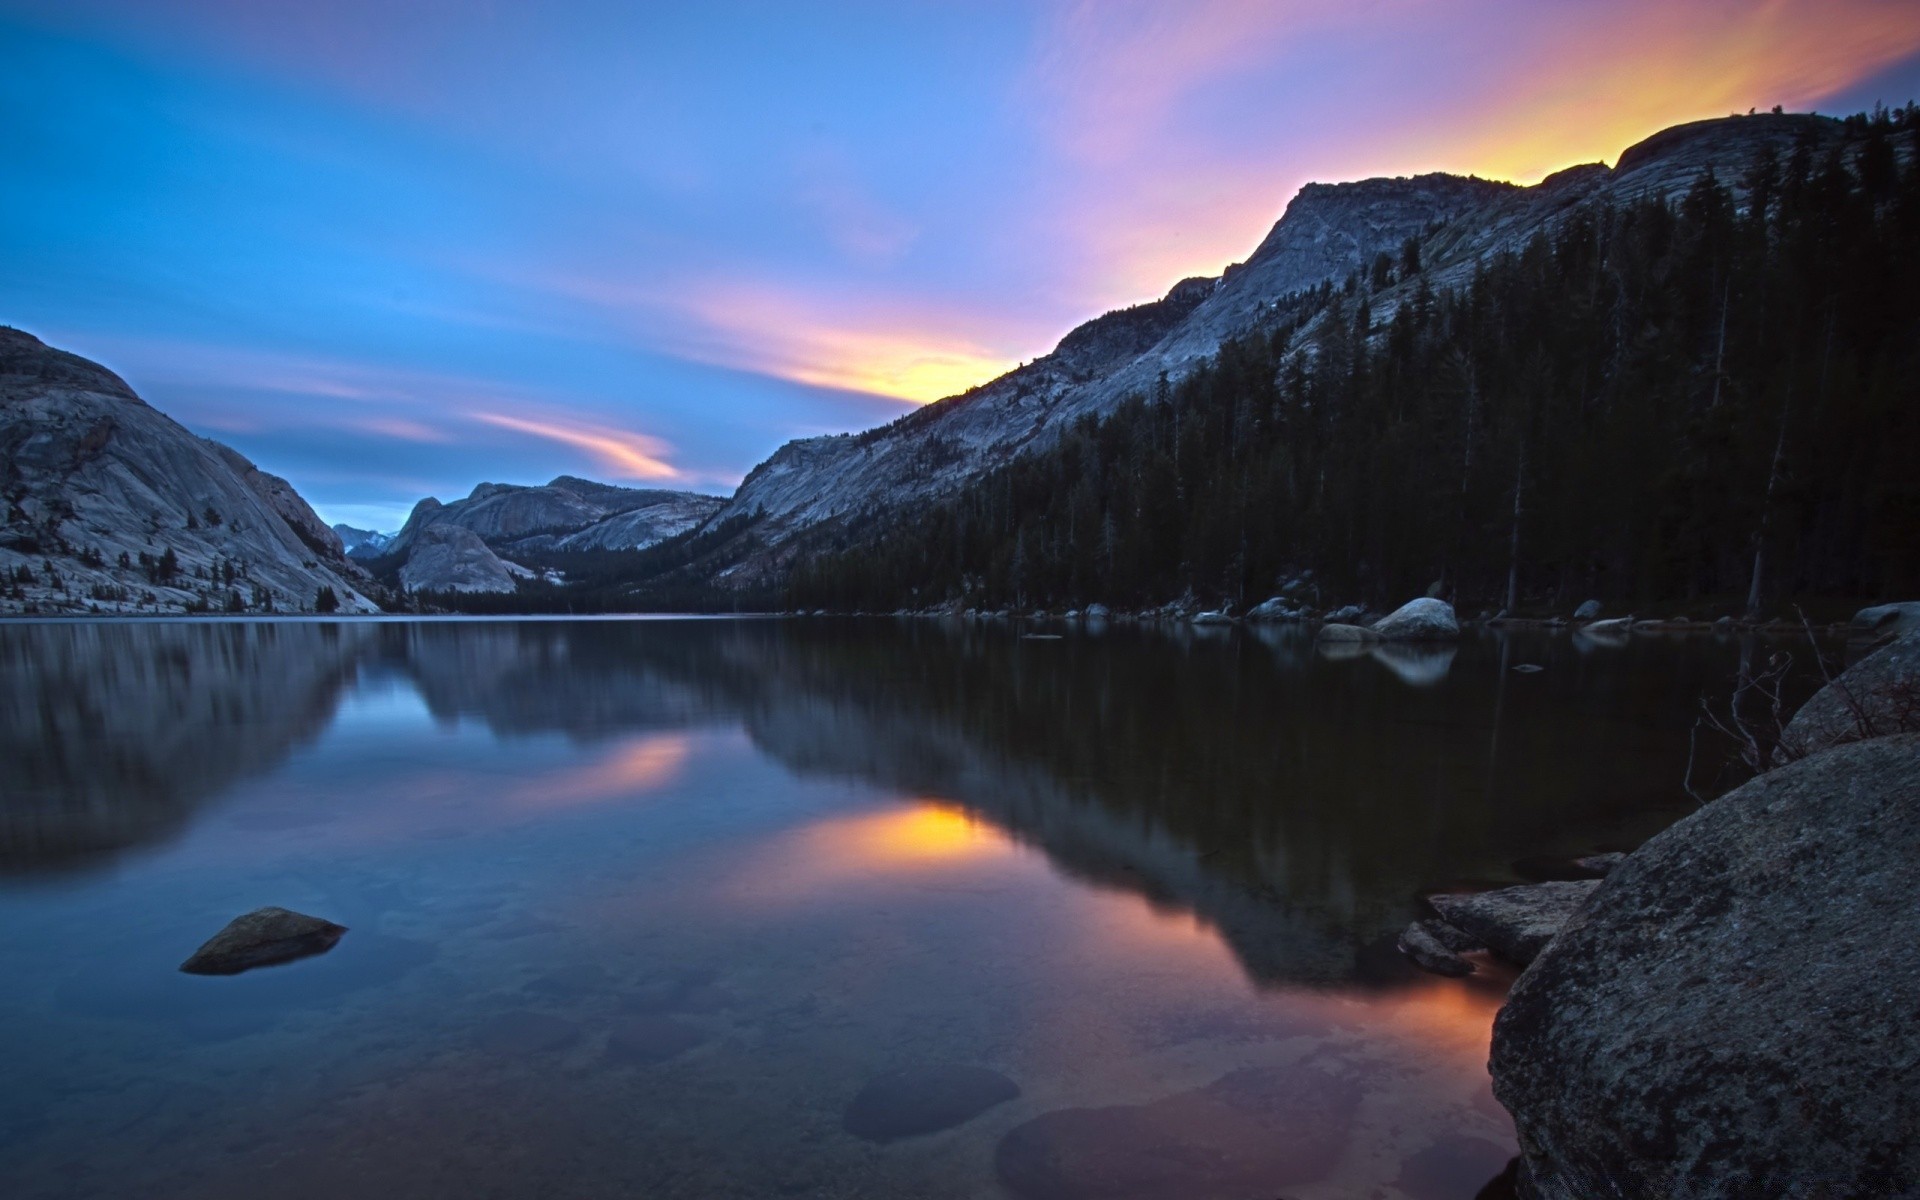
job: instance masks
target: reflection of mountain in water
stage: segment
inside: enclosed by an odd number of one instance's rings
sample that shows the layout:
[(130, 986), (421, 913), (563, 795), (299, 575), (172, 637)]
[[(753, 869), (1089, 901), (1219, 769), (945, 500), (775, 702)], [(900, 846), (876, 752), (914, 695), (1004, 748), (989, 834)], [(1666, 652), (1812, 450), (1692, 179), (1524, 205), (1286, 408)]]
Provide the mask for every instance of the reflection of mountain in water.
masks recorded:
[(407, 673), (435, 718), (448, 721), (464, 717), (480, 718), (498, 737), (558, 732), (583, 741), (640, 731), (673, 729), (720, 718), (725, 711), (687, 655), (683, 637), (690, 624), (650, 622), (458, 622), (389, 623), (381, 628), (380, 655)]
[(0, 627), (0, 762), (7, 764), (0, 786), (0, 873), (78, 865), (163, 837), (184, 825), (194, 809), (235, 782), (267, 771), (325, 728), (373, 627), (353, 624), (164, 622), (8, 624)]
[(1693, 704), (1722, 675), (1712, 656), (1670, 646), (1583, 657), (1562, 641), (1530, 649), (1550, 670), (1514, 683), (1488, 643), (1421, 655), (1329, 661), (1300, 638), (1164, 637), (1127, 632), (1041, 643), (943, 625), (749, 621), (14, 626), (0, 631), (0, 749), (26, 770), (0, 810), (0, 867), (14, 870), (92, 856), (164, 836), (232, 782), (269, 769), (324, 724), (357, 664), (378, 662), (411, 678), (436, 717), (481, 719), (498, 737), (554, 732), (585, 740), (739, 719), (764, 751), (801, 773), (832, 773), (961, 803), (1043, 850), (1066, 872), (1194, 913), (1217, 927), (1256, 978), (1300, 980), (1352, 978), (1366, 951), (1404, 922), (1422, 885), (1498, 872), (1519, 856), (1630, 840), (1658, 826), (1677, 786)]

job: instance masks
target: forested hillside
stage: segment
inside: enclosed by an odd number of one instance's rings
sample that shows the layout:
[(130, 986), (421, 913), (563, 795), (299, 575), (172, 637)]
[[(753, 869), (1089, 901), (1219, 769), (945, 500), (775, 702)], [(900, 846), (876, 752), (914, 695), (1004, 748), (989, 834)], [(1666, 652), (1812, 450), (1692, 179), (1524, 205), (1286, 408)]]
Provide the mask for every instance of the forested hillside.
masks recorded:
[[(1326, 600), (1396, 603), (1438, 582), (1458, 603), (1491, 608), (1556, 608), (1593, 596), (1651, 612), (1657, 604), (1734, 611), (1826, 595), (1862, 598), (1920, 592), (1920, 145), (1920, 114), (1913, 109), (1850, 120), (1850, 138), (1832, 151), (1769, 155), (1738, 178), (1705, 177), (1675, 205), (1647, 199), (1580, 211), (1518, 252), (1488, 260), (1462, 287), (1424, 286), (1418, 239), (1346, 285), (1296, 299), (1295, 316), (1270, 334), (1227, 344), (1207, 370), (1079, 424), (1054, 446), (996, 469), (955, 498), (917, 512), (876, 515), (806, 546), (790, 585), (796, 607), (1154, 605), (1183, 594), (1245, 606), (1267, 597), (1280, 577), (1311, 567)], [(1377, 321), (1370, 296), (1413, 279), (1414, 297)]]

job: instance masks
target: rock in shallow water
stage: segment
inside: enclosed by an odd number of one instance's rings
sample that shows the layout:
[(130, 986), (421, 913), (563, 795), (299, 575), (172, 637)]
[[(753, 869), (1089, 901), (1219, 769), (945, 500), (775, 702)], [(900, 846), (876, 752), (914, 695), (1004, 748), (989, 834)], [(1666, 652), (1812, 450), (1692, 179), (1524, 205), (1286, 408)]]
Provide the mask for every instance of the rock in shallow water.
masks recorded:
[(986, 1068), (963, 1064), (938, 1064), (901, 1069), (881, 1074), (866, 1085), (845, 1108), (843, 1125), (847, 1132), (867, 1140), (881, 1142), (953, 1128), (1020, 1094), (1019, 1086), (1005, 1076)]
[(1417, 966), (1431, 973), (1452, 977), (1459, 977), (1474, 973), (1475, 966), (1440, 940), (1425, 922), (1414, 922), (1403, 931), (1397, 942), (1397, 949)]
[(1336, 1164), (1346, 1148), (1351, 1122), (1363, 1093), (1358, 1081), (1326, 1065), (1304, 1064), (1286, 1068), (1248, 1068), (1230, 1073), (1206, 1087), (1138, 1105), (1054, 1110), (1014, 1128), (999, 1142), (995, 1165), (1006, 1188), (1025, 1200), (1188, 1200), (1193, 1197), (1270, 1195), (1275, 1188), (1319, 1179)]
[(1484, 942), (1499, 955), (1521, 965), (1531, 963), (1600, 884), (1596, 879), (1526, 884), (1479, 893), (1434, 895), (1428, 900), (1446, 922)]
[(1496, 1022), (1490, 1064), (1497, 1096), (1516, 1118), (1532, 1195), (1542, 1200), (1594, 1197), (1887, 1197), (1920, 1195), (1920, 958), (1911, 951), (1920, 934), (1920, 734), (1845, 745), (1760, 777), (1684, 819), (1629, 856), (1520, 979)]
[(1459, 638), (1459, 627), (1456, 615), (1451, 605), (1436, 598), (1421, 598), (1409, 602), (1374, 624), (1373, 631), (1383, 638), (1391, 640), (1450, 640)]
[(235, 918), (179, 967), (183, 973), (207, 975), (232, 975), (257, 967), (279, 964), (331, 950), (348, 929), (329, 921), (269, 905)]

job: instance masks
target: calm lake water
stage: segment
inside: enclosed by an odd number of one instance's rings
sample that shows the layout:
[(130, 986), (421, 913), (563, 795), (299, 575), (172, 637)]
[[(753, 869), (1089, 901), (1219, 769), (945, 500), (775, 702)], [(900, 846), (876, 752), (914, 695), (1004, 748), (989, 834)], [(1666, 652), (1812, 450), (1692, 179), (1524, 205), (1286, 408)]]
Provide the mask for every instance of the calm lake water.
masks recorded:
[[(1472, 1200), (1506, 1165), (1513, 1135), (1484, 1074), (1489, 1026), (1509, 978), (1438, 979), (1413, 972), (1391, 949), (1424, 889), (1516, 879), (1516, 860), (1630, 847), (1693, 807), (1680, 787), (1701, 696), (1724, 697), (1742, 646), (1733, 638), (1471, 634), (1458, 648), (1325, 657), (1298, 631), (1111, 631), (1034, 640), (1014, 628), (852, 620), (744, 620), (16, 623), (0, 625), (0, 1176), (7, 1197), (882, 1197)], [(976, 1064), (1011, 1078), (1021, 1094), (943, 1132), (876, 1143), (846, 1132), (844, 1108), (877, 1075), (926, 1064)], [(233, 978), (187, 977), (176, 965), (235, 914), (272, 903), (352, 927), (331, 954)]]

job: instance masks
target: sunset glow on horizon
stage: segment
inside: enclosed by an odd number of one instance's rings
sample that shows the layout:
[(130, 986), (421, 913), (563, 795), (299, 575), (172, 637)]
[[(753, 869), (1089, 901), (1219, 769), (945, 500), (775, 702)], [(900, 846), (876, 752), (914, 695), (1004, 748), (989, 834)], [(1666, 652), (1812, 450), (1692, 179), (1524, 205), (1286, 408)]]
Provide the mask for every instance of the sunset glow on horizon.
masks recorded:
[(723, 491), (788, 438), (863, 429), (1043, 355), (1075, 324), (1247, 257), (1302, 183), (1441, 170), (1528, 183), (1569, 165), (1606, 160), (1664, 126), (1756, 108), (1845, 112), (1920, 94), (1920, 6), (1898, 0), (1478, 0), (1087, 2), (1003, 0), (962, 8), (912, 9), (853, 1), (817, 8), (638, 9), (591, 0), (459, 10), (429, 0), (136, 4), (127, 0), (0, 0), (0, 81), (22, 147), (5, 197), (0, 320), (107, 363), (159, 408), (288, 477), (327, 517), (394, 527), (421, 494), (460, 495), (483, 480), (533, 482), (567, 473)]

